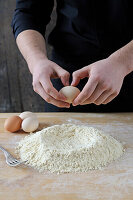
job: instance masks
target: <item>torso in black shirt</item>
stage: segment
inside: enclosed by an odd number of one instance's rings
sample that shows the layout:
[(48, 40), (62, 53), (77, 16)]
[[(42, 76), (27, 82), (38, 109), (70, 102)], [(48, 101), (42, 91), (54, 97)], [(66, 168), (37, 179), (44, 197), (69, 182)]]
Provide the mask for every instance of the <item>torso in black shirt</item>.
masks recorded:
[[(70, 0), (57, 0), (57, 22), (56, 26), (52, 32), (49, 37), (49, 42), (55, 49), (61, 55), (70, 59), (80, 59), (85, 60), (89, 57), (106, 57), (132, 40), (133, 36), (133, 6), (132, 0)], [(15, 37), (22, 31), (28, 29), (34, 29), (45, 35), (45, 30), (46, 26), (50, 20), (50, 16), (54, 5), (54, 0), (16, 0), (17, 3), (13, 21), (12, 23)]]
[[(133, 39), (133, 5), (132, 0), (61, 0), (57, 0), (57, 22), (56, 26), (49, 37), (49, 42), (54, 48), (54, 52), (55, 52), (52, 60), (71, 73), (80, 68), (97, 60), (108, 57), (112, 53), (125, 45)], [(46, 26), (49, 22), (51, 13), (54, 6), (54, 0), (16, 0), (17, 4), (12, 23), (13, 31), (16, 38), (20, 32), (30, 29), (39, 31), (45, 38), (45, 32)], [(82, 106), (73, 107), (71, 109), (62, 109), (49, 104), (45, 106), (46, 111), (52, 111), (93, 112), (124, 112), (133, 111), (133, 97), (132, 93), (133, 77), (133, 72), (126, 76), (120, 93), (113, 101), (106, 105), (97, 106), (93, 104)], [(55, 79), (53, 82), (55, 88), (59, 90), (62, 87), (60, 79)], [(84, 80), (81, 80), (80, 89), (84, 86)]]
[(87, 59), (87, 57), (107, 57), (113, 52), (117, 50), (132, 40), (133, 36), (133, 20), (132, 9), (131, 1), (127, 0), (105, 0), (101, 1), (95, 0), (57, 0), (57, 24), (54, 30), (51, 34), (49, 38), (49, 43), (53, 45), (55, 49), (59, 51), (59, 55), (60, 54), (66, 57), (74, 57), (77, 59)]

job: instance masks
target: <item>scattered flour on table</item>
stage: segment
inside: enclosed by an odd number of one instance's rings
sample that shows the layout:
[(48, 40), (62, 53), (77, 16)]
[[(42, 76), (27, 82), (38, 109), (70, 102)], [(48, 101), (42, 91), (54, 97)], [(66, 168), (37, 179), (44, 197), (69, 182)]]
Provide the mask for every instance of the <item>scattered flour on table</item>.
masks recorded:
[(83, 125), (64, 124), (60, 125), (55, 125), (44, 129), (34, 134), (31, 134), (20, 141), (16, 149), (19, 155), (21, 160), (24, 161), (28, 160), (27, 164), (41, 172), (45, 171), (49, 171), (53, 173), (78, 172), (86, 172), (92, 169), (101, 169), (101, 167), (106, 165), (114, 160), (118, 159), (123, 153), (124, 149), (121, 143), (120, 143), (112, 137), (103, 133), (97, 129)]

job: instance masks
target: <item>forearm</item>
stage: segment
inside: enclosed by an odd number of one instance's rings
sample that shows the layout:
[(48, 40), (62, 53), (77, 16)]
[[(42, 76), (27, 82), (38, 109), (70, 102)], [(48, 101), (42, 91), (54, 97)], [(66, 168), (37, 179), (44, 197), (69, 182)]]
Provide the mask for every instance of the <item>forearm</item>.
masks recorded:
[(122, 64), (123, 67), (124, 65), (127, 74), (128, 74), (133, 71), (133, 40), (126, 45), (112, 54), (109, 58), (113, 59), (117, 62)]
[(27, 63), (30, 71), (32, 74), (34, 65), (38, 60), (38, 62), (42, 60), (47, 59), (47, 57), (45, 41), (44, 37), (38, 32), (34, 30), (28, 30), (21, 32), (18, 36), (16, 40), (18, 47), (23, 56)]

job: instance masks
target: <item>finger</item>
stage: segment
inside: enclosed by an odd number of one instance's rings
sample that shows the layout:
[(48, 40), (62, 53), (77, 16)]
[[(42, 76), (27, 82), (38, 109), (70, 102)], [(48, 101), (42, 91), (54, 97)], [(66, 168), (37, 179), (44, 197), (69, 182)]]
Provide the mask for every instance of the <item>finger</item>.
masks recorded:
[[(104, 86), (103, 88), (102, 84), (98, 84), (95, 89), (91, 96), (84, 102), (81, 103), (81, 105), (93, 103), (95, 102), (95, 100), (99, 98), (101, 94), (105, 91)], [(82, 104), (82, 103), (83, 103), (84, 104)]]
[(62, 101), (59, 101), (55, 99), (46, 93), (41, 84), (39, 82), (37, 85), (36, 83), (36, 88), (34, 88), (34, 91), (40, 95), (46, 102), (47, 100), (47, 102), (59, 107), (65, 107), (69, 108), (70, 106), (71, 105)]
[(106, 104), (112, 101), (117, 95), (113, 94), (109, 96), (102, 104)]
[(55, 99), (65, 101), (66, 99), (66, 97), (62, 94), (61, 94), (54, 88), (52, 83), (49, 77), (43, 77), (42, 81), (41, 79), (40, 82), (46, 93)]
[(57, 65), (56, 72), (58, 76), (61, 80), (64, 86), (68, 86), (69, 84), (70, 73), (58, 66)]
[(97, 105), (99, 105), (103, 103), (112, 93), (110, 90), (107, 90), (103, 92), (99, 97), (99, 98), (96, 99), (94, 103)]
[(73, 104), (73, 106), (75, 106), (82, 103), (88, 99), (92, 94), (97, 86), (98, 82), (97, 79), (96, 81), (94, 77), (93, 79), (93, 76), (89, 78), (88, 81), (81, 92), (74, 101)]
[(96, 103), (94, 104), (99, 105), (103, 102), (103, 100), (107, 98), (107, 95), (108, 97), (111, 93), (107, 91), (103, 91), (105, 92), (102, 92), (100, 96), (94, 101), (90, 101), (90, 98), (85, 101), (79, 105), (84, 105), (92, 103)]
[(81, 69), (74, 72), (73, 73), (72, 78), (73, 76), (73, 79), (71, 85), (74, 86), (79, 85), (77, 84), (81, 81), (80, 80), (86, 77), (89, 77), (89, 72), (88, 67), (85, 67)]

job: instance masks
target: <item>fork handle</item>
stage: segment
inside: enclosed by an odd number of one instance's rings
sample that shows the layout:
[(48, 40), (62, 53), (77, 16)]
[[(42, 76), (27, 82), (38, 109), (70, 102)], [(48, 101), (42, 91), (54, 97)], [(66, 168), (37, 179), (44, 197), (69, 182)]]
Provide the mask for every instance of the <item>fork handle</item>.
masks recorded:
[(0, 148), (2, 150), (5, 155), (9, 155), (9, 154), (1, 145)]

